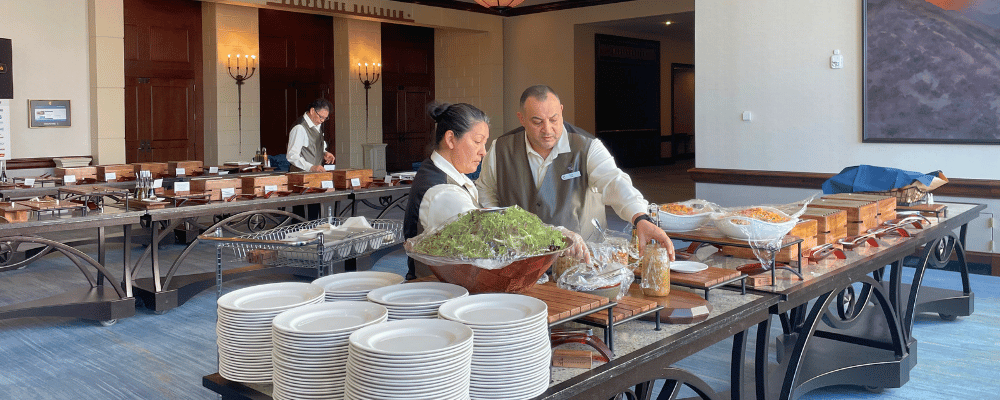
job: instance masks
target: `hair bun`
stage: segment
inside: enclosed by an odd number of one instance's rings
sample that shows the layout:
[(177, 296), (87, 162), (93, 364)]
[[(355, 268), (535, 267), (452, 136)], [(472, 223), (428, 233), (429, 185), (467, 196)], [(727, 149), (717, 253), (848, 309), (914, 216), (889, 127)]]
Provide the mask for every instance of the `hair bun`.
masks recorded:
[(435, 122), (439, 122), (441, 115), (445, 113), (452, 105), (448, 103), (436, 102), (429, 103), (427, 107), (427, 111), (430, 116)]

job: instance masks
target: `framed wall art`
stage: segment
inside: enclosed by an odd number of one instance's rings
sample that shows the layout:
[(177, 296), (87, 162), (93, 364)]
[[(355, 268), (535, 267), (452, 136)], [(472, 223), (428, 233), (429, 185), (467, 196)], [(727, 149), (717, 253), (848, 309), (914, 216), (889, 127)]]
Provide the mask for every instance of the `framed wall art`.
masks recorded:
[(862, 0), (864, 18), (864, 142), (979, 144), (1000, 144), (1000, 0)]

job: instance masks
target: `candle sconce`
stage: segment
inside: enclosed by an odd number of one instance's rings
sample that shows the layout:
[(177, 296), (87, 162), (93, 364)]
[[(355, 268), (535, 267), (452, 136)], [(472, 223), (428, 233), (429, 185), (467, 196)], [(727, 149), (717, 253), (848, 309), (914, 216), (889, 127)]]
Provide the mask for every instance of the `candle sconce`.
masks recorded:
[(365, 62), (364, 67), (365, 72), (363, 78), (361, 72), (362, 64), (358, 62), (358, 74), (359, 80), (363, 85), (365, 90), (366, 108), (366, 135), (367, 137), (369, 126), (369, 91), (374, 84), (379, 80), (381, 73), (380, 75), (381, 63), (371, 63), (371, 71), (369, 71), (369, 64)]
[(256, 55), (243, 55), (244, 62), (241, 68), (241, 57), (238, 53), (236, 60), (235, 74), (232, 64), (232, 56), (227, 54), (227, 69), (229, 74), (236, 82), (238, 90), (238, 121), (239, 143), (239, 151), (242, 155), (242, 100), (241, 89), (246, 80), (250, 79), (254, 74), (256, 70)]

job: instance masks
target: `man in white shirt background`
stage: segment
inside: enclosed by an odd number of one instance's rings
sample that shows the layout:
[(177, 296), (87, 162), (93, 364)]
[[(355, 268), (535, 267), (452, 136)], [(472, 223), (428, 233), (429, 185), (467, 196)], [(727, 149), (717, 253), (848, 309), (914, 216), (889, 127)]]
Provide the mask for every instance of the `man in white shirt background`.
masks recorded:
[(321, 98), (311, 102), (308, 109), (290, 131), (286, 156), (290, 166), (292, 172), (300, 171), (324, 172), (323, 163), (334, 164), (335, 156), (326, 150), (327, 146), (321, 125), (328, 119), (332, 105), (328, 100)]
[(632, 185), (630, 177), (616, 166), (615, 161), (601, 141), (579, 128), (564, 122), (562, 118), (563, 107), (557, 94), (549, 86), (537, 85), (525, 90), (521, 97), (518, 118), (522, 126), (498, 138), (483, 160), (482, 172), (476, 183), (479, 190), (479, 199), (483, 207), (508, 206), (516, 204), (537, 215), (547, 224), (563, 226), (582, 235), (586, 239), (593, 241), (595, 229), (591, 221), (595, 218), (606, 226), (605, 205), (611, 206), (619, 217), (635, 225), (640, 251), (644, 251), (645, 245), (652, 239), (667, 249), (670, 257), (674, 259), (674, 248), (667, 234), (652, 222), (646, 213), (648, 203)]
[[(304, 171), (321, 172), (325, 171), (324, 163), (331, 164), (335, 163), (335, 156), (326, 150), (327, 146), (324, 136), (322, 125), (329, 117), (332, 105), (329, 101), (323, 98), (319, 98), (310, 103), (307, 110), (290, 132), (286, 155), (287, 160), (290, 164), (290, 171), (295, 172)], [(309, 220), (319, 219), (320, 213), (320, 204), (308, 204), (308, 210), (302, 206), (293, 206), (293, 212)]]

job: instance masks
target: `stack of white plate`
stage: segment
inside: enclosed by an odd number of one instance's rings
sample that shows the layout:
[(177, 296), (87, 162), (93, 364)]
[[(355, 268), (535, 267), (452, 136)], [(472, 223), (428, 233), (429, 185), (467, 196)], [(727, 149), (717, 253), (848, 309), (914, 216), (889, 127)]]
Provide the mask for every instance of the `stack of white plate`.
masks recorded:
[(528, 296), (513, 294), (479, 294), (449, 301), (439, 308), (441, 318), (462, 323), (471, 328), (475, 333), (470, 394), (472, 399), (500, 399), (507, 400), (535, 398), (549, 387), (551, 350), (547, 324), (548, 311), (546, 303)]
[(323, 302), (323, 288), (309, 283), (286, 282), (255, 286), (237, 290), (218, 298), (217, 342), (219, 354), (219, 371), (221, 376), (231, 381), (251, 383), (266, 383), (272, 381), (272, 320), (280, 313), (299, 306)]
[(376, 399), (469, 399), (470, 368), (473, 348), (473, 331), (460, 323), (437, 319), (433, 320), (417, 320), (391, 321), (362, 328), (350, 336), (349, 340), (345, 400)]
[(343, 397), (346, 368), (348, 339), (351, 334), (363, 327), (384, 322), (389, 314), (383, 306), (366, 302), (329, 302), (298, 307), (280, 314), (273, 319), (273, 398), (277, 400), (284, 399), (339, 399)]
[(374, 271), (359, 271), (342, 273), (331, 275), (317, 279), (311, 283), (324, 287), (326, 301), (367, 301), (367, 294), (374, 289), (398, 284), (404, 282), (404, 277), (393, 273)]
[(385, 306), (389, 313), (389, 320), (416, 319), (437, 319), (439, 306), (449, 300), (468, 296), (468, 290), (458, 285), (438, 282), (417, 282), (378, 288), (368, 293), (367, 297), (369, 301)]

